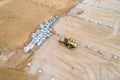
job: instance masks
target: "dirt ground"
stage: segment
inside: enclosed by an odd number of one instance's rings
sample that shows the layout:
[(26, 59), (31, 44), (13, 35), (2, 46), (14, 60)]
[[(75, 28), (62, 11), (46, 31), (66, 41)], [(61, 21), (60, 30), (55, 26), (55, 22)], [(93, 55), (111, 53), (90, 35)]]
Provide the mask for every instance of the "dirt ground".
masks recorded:
[(50, 1), (52, 0), (0, 0), (0, 51), (14, 50), (14, 49), (18, 48), (22, 48), (30, 39), (31, 32), (33, 32), (37, 29), (39, 24), (44, 22), (47, 19), (51, 18), (52, 16), (59, 15), (63, 15), (67, 13), (73, 6), (77, 4), (77, 0), (61, 0), (63, 1), (54, 0)]
[[(77, 3), (77, 0), (0, 0), (0, 51), (5, 51), (2, 53), (0, 52), (0, 80), (119, 80), (120, 78), (120, 36), (119, 32), (115, 37), (113, 34), (113, 30), (107, 27), (90, 22), (85, 20), (81, 20), (80, 18), (71, 16), (67, 14), (70, 9)], [(61, 16), (57, 22), (53, 25), (53, 36), (50, 38), (40, 47), (35, 46), (29, 53), (25, 54), (21, 48), (30, 41), (30, 37), (31, 33), (35, 31), (38, 27), (39, 24), (44, 22), (45, 20), (50, 18), (55, 15), (59, 15)], [(58, 43), (58, 41), (61, 37), (68, 36), (66, 35), (72, 36), (73, 40), (77, 40), (78, 47), (74, 49), (68, 49), (64, 46)], [(11, 52), (4, 52), (9, 50), (15, 50)], [(114, 58), (115, 55), (118, 58)], [(109, 17), (107, 20), (110, 19)], [(30, 63), (30, 65), (27, 64)]]
[[(101, 8), (97, 8), (92, 6), (89, 6), (84, 4), (80, 4), (78, 5), (69, 12), (68, 14), (75, 17), (81, 18), (85, 20), (90, 21), (96, 24), (100, 24), (107, 27), (114, 28), (116, 23), (117, 22), (118, 22), (120, 18), (120, 14), (118, 13), (107, 10)], [(120, 25), (119, 23), (118, 25)], [(102, 14), (99, 14), (100, 13)]]
[[(60, 18), (56, 24), (54, 26), (54, 31), (57, 32), (57, 36), (55, 33), (50, 39), (49, 38), (46, 42), (42, 47), (35, 52), (36, 55), (33, 57), (30, 68), (30, 73), (35, 74), (41, 69), (43, 71), (41, 74), (37, 74), (39, 75), (39, 80), (50, 80), (51, 76), (55, 78), (55, 80), (119, 80), (120, 76), (120, 64), (119, 60), (115, 60), (109, 55), (111, 54), (104, 55), (100, 54), (100, 53), (86, 48), (85, 42), (92, 46), (92, 47), (96, 47), (99, 49), (104, 50), (111, 53), (112, 52), (118, 56), (120, 56), (119, 50), (120, 50), (119, 44), (115, 44), (114, 42), (118, 41), (113, 37), (111, 37), (112, 42), (109, 42), (110, 39), (107, 39), (107, 36), (109, 36), (111, 32), (112, 33), (110, 29), (102, 26), (95, 25), (91, 23), (72, 17), (68, 16), (66, 16), (61, 18)], [(78, 46), (76, 49), (69, 50), (64, 46), (59, 44), (58, 41), (61, 37), (65, 36), (68, 35), (72, 36), (72, 38), (79, 41)], [(49, 45), (53, 45), (54, 46), (49, 46)], [(116, 45), (116, 47), (112, 47)], [(90, 27), (92, 28), (87, 28)], [(119, 41), (120, 37), (118, 40)]]

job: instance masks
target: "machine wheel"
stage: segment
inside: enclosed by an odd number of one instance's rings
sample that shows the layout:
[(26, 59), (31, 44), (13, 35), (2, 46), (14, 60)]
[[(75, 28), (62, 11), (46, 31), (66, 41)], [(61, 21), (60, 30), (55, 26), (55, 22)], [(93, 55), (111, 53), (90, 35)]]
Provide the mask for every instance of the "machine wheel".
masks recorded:
[(68, 47), (68, 49), (74, 48), (72, 44), (70, 44), (66, 47)]

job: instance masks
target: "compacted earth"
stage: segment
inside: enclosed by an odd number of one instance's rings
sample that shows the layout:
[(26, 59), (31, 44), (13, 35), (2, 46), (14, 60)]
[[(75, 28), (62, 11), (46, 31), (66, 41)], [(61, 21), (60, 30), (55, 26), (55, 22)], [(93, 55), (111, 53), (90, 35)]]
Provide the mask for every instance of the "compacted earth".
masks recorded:
[[(119, 4), (118, 1), (114, 2), (114, 0), (84, 0), (82, 3), (81, 0), (0, 0), (0, 80), (119, 80), (120, 78), (120, 34), (117, 25), (115, 27), (113, 22), (119, 22), (118, 18), (119, 20), (120, 15), (118, 11), (119, 11), (117, 5)], [(53, 35), (48, 39), (46, 41), (41, 47), (36, 46), (31, 50), (27, 53), (23, 53), (23, 47), (29, 43), (31, 39), (31, 34), (36, 31), (39, 27), (39, 23), (44, 23), (46, 20), (51, 18), (57, 14), (59, 18), (52, 27), (52, 31)], [(60, 38), (67, 36), (71, 36), (77, 44), (77, 48), (73, 49), (69, 49), (62, 45), (58, 42)], [(99, 7), (93, 6), (94, 1), (99, 5)], [(108, 9), (112, 3), (114, 8)], [(106, 4), (104, 7), (100, 5)], [(107, 25), (112, 24), (112, 27)]]
[(32, 32), (33, 32), (40, 27), (37, 26), (41, 23), (45, 22), (45, 20), (49, 19), (54, 16), (57, 15), (65, 15), (71, 8), (77, 4), (77, 0), (60, 0), (62, 1), (54, 0), (21, 0), (0, 0), (0, 51), (13, 50), (16, 48), (22, 48), (25, 44), (26, 43), (30, 40), (30, 36)]

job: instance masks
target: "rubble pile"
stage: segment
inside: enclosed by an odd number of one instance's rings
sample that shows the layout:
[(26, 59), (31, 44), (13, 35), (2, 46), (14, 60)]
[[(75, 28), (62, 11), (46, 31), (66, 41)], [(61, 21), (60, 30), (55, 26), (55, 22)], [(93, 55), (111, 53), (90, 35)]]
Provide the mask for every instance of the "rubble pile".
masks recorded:
[(43, 44), (46, 40), (46, 39), (51, 37), (52, 35), (52, 31), (51, 33), (52, 29), (51, 28), (54, 23), (55, 23), (58, 18), (58, 16), (56, 16), (51, 19), (46, 21), (44, 25), (42, 24), (39, 25), (40, 29), (38, 30), (35, 31), (37, 32), (32, 33), (31, 38), (32, 36), (32, 41), (26, 46), (24, 48), (24, 52), (26, 53), (36, 45), (38, 46), (42, 46)]

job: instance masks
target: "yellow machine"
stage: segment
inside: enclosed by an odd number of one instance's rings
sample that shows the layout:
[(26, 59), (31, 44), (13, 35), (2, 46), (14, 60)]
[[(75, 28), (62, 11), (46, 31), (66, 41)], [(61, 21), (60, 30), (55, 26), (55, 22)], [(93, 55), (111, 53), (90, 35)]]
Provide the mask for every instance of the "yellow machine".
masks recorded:
[(70, 49), (75, 48), (77, 47), (77, 43), (74, 42), (70, 36), (68, 36), (61, 38), (59, 41), (60, 43), (64, 45), (68, 48)]

